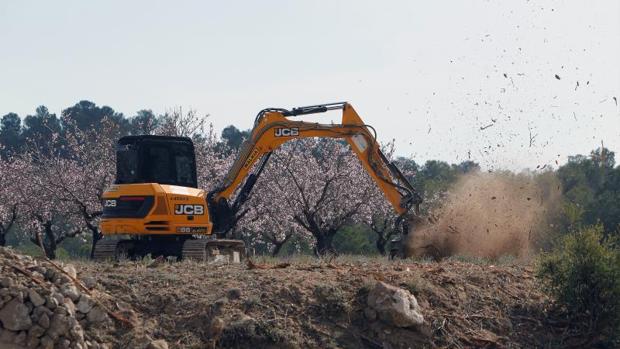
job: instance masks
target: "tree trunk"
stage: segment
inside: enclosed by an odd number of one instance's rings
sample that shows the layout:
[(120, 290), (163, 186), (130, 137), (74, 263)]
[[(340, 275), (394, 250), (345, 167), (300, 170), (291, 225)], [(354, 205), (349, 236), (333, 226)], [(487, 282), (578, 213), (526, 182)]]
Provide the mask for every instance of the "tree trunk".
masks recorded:
[(6, 237), (9, 232), (11, 229), (17, 218), (17, 204), (14, 204), (12, 208), (12, 215), (9, 219), (5, 224), (0, 224), (0, 246), (6, 246)]
[(272, 252), (272, 257), (276, 257), (279, 253), (284, 244), (285, 244), (286, 240), (284, 241), (274, 243), (274, 248)]
[(90, 254), (90, 258), (93, 259), (94, 257), (94, 253), (96, 244), (101, 238), (102, 237), (101, 234), (96, 226), (90, 226), (89, 224), (89, 229), (91, 230), (92, 234), (92, 244)]
[(56, 259), (56, 255), (57, 243), (55, 235), (53, 231), (51, 222), (46, 222), (44, 225), (45, 238), (41, 238), (41, 242), (43, 246), (44, 251), (46, 255), (49, 259)]
[(381, 255), (385, 256), (386, 254), (386, 250), (387, 240), (383, 235), (378, 233), (377, 235), (378, 235), (376, 242), (376, 246)]
[(333, 238), (336, 232), (331, 230), (324, 233), (322, 232), (313, 233), (316, 239), (316, 245), (314, 251), (316, 256), (319, 257), (324, 256), (328, 254), (333, 254), (336, 252), (333, 246)]

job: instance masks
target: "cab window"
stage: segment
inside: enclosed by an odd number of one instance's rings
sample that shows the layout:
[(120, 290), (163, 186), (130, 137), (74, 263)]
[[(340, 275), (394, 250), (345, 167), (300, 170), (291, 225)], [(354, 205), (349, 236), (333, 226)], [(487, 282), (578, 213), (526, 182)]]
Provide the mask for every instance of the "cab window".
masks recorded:
[(173, 147), (174, 153), (174, 158), (176, 177), (176, 184), (184, 186), (195, 186), (194, 169), (195, 168), (194, 161), (190, 147), (182, 145), (177, 145)]
[(170, 152), (169, 147), (153, 145), (147, 148), (147, 152), (144, 163), (144, 169), (145, 167), (144, 179), (148, 182), (167, 184), (174, 184), (174, 179), (172, 175), (172, 170), (170, 158)]

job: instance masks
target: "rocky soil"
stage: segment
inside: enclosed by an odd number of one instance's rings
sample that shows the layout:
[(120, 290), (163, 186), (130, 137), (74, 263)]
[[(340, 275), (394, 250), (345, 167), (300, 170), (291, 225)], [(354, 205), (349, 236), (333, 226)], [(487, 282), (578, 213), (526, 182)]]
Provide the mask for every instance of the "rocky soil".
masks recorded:
[(109, 348), (110, 344), (102, 344), (96, 336), (87, 332), (90, 328), (111, 325), (106, 306), (94, 299), (97, 292), (89, 290), (97, 284), (93, 277), (84, 276), (81, 282), (77, 280), (77, 273), (75, 267), (71, 265), (62, 266), (58, 264), (35, 260), (28, 256), (21, 255), (6, 249), (0, 249), (0, 348), (80, 348), (84, 349)]
[(562, 326), (554, 321), (547, 310), (549, 302), (540, 291), (529, 265), (495, 265), (491, 263), (389, 261), (384, 259), (340, 258), (328, 262), (309, 258), (290, 261), (272, 261), (247, 265), (208, 265), (191, 262), (170, 263), (162, 261), (147, 261), (100, 264), (83, 262), (55, 266), (45, 261), (19, 255), (7, 249), (0, 249), (0, 300), (1, 348), (112, 348), (200, 348), (219, 347), (296, 348), (300, 347), (329, 348), (505, 347), (514, 348), (562, 346)]

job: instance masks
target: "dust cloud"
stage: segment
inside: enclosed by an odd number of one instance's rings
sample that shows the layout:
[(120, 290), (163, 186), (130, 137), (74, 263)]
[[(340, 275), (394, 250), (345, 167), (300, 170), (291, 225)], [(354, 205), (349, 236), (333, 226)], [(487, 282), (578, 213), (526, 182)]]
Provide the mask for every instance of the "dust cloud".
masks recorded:
[(560, 196), (560, 187), (553, 174), (536, 175), (501, 173), (476, 173), (462, 176), (447, 194), (440, 207), (433, 212), (425, 222), (414, 225), (414, 230), (408, 235), (405, 252), (410, 256), (440, 258), (455, 255), (464, 255), (491, 258), (497, 258), (507, 254), (520, 258), (526, 258), (536, 250), (550, 230), (549, 223), (559, 208)]

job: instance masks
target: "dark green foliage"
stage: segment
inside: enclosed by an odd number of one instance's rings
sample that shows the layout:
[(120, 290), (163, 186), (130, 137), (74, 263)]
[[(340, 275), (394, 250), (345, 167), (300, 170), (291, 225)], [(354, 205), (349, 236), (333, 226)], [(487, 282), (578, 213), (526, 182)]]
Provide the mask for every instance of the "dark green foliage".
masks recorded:
[(62, 111), (61, 121), (65, 130), (70, 131), (74, 126), (81, 130), (89, 130), (93, 129), (98, 130), (102, 128), (104, 120), (112, 121), (119, 129), (122, 134), (128, 134), (130, 130), (130, 124), (123, 114), (115, 112), (112, 108), (106, 106), (98, 107), (95, 103), (84, 100), (77, 103), (77, 104)]
[(225, 141), (226, 145), (229, 149), (238, 150), (245, 139), (249, 138), (249, 130), (241, 131), (233, 125), (229, 125), (222, 130), (221, 138)]
[(21, 137), (23, 143), (21, 148), (34, 147), (39, 151), (45, 154), (50, 154), (56, 149), (49, 149), (50, 140), (54, 134), (59, 134), (61, 130), (60, 121), (55, 114), (51, 114), (45, 106), (39, 106), (34, 115), (28, 115), (24, 120), (24, 126)]
[(21, 147), (21, 120), (17, 114), (13, 113), (5, 114), (0, 121), (0, 143), (5, 149), (0, 149), (1, 153), (0, 154), (1, 155), (5, 156), (19, 151)]
[(335, 236), (333, 242), (334, 247), (339, 254), (359, 254), (370, 255), (378, 253), (377, 248), (375, 246), (376, 234), (367, 227), (362, 225), (356, 225), (354, 226), (347, 226), (340, 230)]
[(136, 135), (148, 135), (153, 134), (160, 122), (160, 118), (159, 118), (150, 110), (139, 110), (136, 115), (129, 120), (131, 128), (131, 134)]
[(558, 169), (557, 175), (562, 184), (563, 194), (565, 202), (564, 207), (564, 218), (562, 224), (565, 230), (575, 229), (583, 225), (602, 223), (607, 233), (615, 233), (620, 223), (620, 167), (615, 167), (615, 154), (604, 147), (591, 152), (590, 156), (577, 155), (569, 158), (569, 162)]
[(537, 274), (547, 291), (572, 318), (575, 324), (588, 324), (588, 329), (594, 340), (610, 341), (614, 339), (618, 340), (617, 333), (620, 329), (620, 247), (617, 239), (604, 238), (603, 228), (600, 224), (586, 228), (563, 237), (551, 252), (540, 256), (537, 267)]

